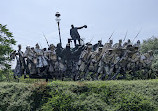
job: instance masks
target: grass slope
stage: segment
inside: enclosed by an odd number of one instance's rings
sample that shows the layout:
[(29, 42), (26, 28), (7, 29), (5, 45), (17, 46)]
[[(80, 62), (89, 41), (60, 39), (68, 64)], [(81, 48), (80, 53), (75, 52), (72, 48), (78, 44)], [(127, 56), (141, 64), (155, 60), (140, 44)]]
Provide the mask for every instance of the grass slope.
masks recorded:
[(29, 84), (23, 83), (0, 83), (0, 110), (5, 111), (5, 110), (10, 111), (27, 111), (31, 110), (32, 111), (36, 110), (53, 111), (158, 111), (158, 80), (156, 79), (154, 80), (147, 80), (125, 81), (88, 81), (82, 82), (60, 81), (56, 81), (48, 83), (41, 82), (43, 83), (33, 83)]

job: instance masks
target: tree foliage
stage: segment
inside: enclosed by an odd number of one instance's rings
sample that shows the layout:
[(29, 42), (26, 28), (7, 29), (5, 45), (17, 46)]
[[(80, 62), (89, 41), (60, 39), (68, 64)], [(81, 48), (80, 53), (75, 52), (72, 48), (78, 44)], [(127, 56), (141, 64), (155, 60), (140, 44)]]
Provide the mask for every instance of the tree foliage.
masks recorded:
[(15, 45), (16, 43), (16, 42), (13, 37), (13, 35), (9, 30), (9, 28), (8, 30), (6, 25), (4, 25), (0, 24), (0, 69), (8, 69), (10, 68), (9, 61), (10, 63), (9, 54), (12, 52), (13, 48), (12, 50), (12, 45)]
[(143, 41), (142, 45), (141, 46), (141, 51), (142, 53), (146, 53), (151, 50), (152, 50), (154, 55), (154, 59), (152, 63), (152, 69), (157, 72), (158, 70), (158, 38), (156, 37), (152, 37), (148, 39)]
[(154, 54), (158, 54), (158, 38), (154, 37), (152, 37), (148, 39), (143, 41), (142, 45), (141, 46), (141, 52), (144, 53), (148, 52), (148, 51), (152, 50)]

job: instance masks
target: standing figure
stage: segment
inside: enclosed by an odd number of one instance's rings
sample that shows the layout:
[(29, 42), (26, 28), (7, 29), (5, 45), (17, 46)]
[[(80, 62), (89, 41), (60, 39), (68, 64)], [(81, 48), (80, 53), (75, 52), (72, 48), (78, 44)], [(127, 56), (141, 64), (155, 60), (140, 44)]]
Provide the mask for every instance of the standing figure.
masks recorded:
[(87, 28), (87, 26), (85, 25), (81, 27), (74, 27), (74, 25), (71, 25), (70, 34), (70, 35), (72, 39), (73, 41), (74, 39), (74, 43), (76, 47), (76, 40), (78, 40), (80, 46), (81, 43), (80, 42), (80, 36), (78, 32), (78, 29)]
[(36, 66), (34, 61), (36, 58), (35, 59), (35, 55), (34, 51), (29, 47), (31, 46), (27, 46), (25, 51), (24, 56), (26, 59), (26, 72), (30, 74), (30, 75), (35, 74), (36, 74), (37, 70), (36, 72)]
[(134, 77), (136, 73), (136, 71), (141, 70), (141, 66), (142, 66), (140, 62), (141, 55), (139, 51), (138, 52), (138, 47), (134, 47), (134, 53), (133, 53), (131, 58), (130, 59), (129, 58), (130, 62), (128, 62), (132, 64), (130, 65), (133, 75)]
[(21, 74), (24, 74), (24, 78), (26, 78), (26, 74), (25, 70), (26, 66), (24, 56), (22, 51), (21, 50), (21, 44), (19, 44), (18, 47), (18, 52), (14, 55), (16, 55), (15, 58), (16, 56), (17, 63), (16, 67), (14, 71), (14, 75), (16, 75), (13, 77), (18, 76), (19, 77), (23, 75)]
[[(44, 57), (44, 53), (42, 49), (41, 50), (38, 44), (36, 44), (35, 51), (37, 58), (37, 62), (36, 66), (38, 73), (38, 75), (41, 71), (41, 70), (46, 68), (47, 65), (48, 67), (48, 63)], [(42, 72), (43, 72), (43, 71), (42, 70)], [(40, 75), (41, 77), (41, 74)]]
[(109, 76), (110, 76), (113, 70), (113, 67), (112, 67), (114, 59), (114, 49), (111, 48), (107, 49), (107, 50), (103, 55), (101, 61), (99, 63), (97, 72), (96, 79), (98, 79), (98, 77), (101, 73), (101, 78), (103, 81), (106, 77), (107, 74), (109, 78)]

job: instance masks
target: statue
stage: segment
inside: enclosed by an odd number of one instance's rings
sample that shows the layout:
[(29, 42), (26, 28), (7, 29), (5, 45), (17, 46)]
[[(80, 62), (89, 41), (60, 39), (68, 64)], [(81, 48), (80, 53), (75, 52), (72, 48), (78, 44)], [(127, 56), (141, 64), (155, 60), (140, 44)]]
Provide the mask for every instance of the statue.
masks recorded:
[(81, 41), (80, 36), (78, 32), (78, 29), (87, 28), (87, 25), (85, 25), (81, 27), (74, 27), (74, 25), (71, 25), (70, 34), (70, 35), (72, 39), (73, 41), (74, 39), (74, 43), (76, 47), (76, 40), (78, 40), (79, 45), (81, 45), (80, 41), (80, 39)]

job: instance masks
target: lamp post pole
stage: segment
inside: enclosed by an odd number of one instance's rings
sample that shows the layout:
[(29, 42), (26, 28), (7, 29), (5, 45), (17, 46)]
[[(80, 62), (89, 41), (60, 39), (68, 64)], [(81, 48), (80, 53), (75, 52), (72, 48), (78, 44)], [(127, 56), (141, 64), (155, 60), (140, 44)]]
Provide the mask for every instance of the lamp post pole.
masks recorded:
[(59, 36), (61, 46), (62, 45), (61, 40), (60, 28), (59, 22), (57, 22), (58, 26)]
[(60, 19), (61, 21), (60, 16), (61, 16), (59, 12), (56, 12), (55, 17), (56, 15), (56, 21), (58, 25), (59, 37), (61, 47), (62, 45), (61, 39), (60, 28)]

